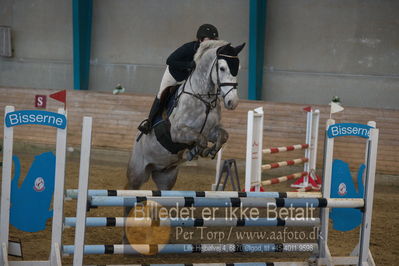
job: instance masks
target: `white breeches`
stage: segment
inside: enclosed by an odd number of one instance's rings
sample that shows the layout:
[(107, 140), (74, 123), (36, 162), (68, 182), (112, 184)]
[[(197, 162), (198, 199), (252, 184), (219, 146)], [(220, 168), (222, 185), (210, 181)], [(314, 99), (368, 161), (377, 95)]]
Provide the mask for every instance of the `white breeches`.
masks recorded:
[(164, 73), (160, 86), (159, 91), (157, 95), (157, 98), (160, 99), (163, 92), (166, 88), (172, 86), (184, 83), (182, 82), (177, 82), (174, 78), (170, 73), (169, 70), (169, 68), (168, 65)]

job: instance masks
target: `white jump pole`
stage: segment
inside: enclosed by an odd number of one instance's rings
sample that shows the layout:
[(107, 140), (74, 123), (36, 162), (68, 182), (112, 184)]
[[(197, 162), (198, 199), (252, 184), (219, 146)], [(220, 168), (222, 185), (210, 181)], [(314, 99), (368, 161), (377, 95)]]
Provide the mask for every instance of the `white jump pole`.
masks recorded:
[(252, 184), (256, 183), (255, 187), (255, 191), (258, 192), (260, 191), (262, 155), (263, 137), (263, 125), (264, 117), (263, 108), (259, 107), (253, 111), (248, 111), (247, 126), (247, 138), (246, 161), (245, 184), (245, 191), (250, 191)]
[(216, 165), (215, 182), (211, 187), (211, 190), (214, 191), (216, 190), (216, 188), (218, 181), (221, 170), (221, 162), (223, 154), (223, 147), (218, 151), (217, 156)]
[[(311, 154), (311, 149), (310, 151), (311, 146), (312, 136), (313, 114), (313, 110), (312, 108), (310, 112), (307, 112), (306, 131), (305, 143), (309, 145), (308, 149), (305, 150), (304, 157), (309, 159)], [(309, 161), (304, 163), (304, 171), (308, 172), (310, 175), (310, 163)], [(308, 175), (306, 175), (303, 180), (303, 182), (302, 186), (304, 187), (308, 187), (309, 185), (308, 179)]]
[[(366, 175), (364, 197), (365, 204), (364, 208), (362, 224), (360, 236), (359, 247), (359, 260), (358, 265), (375, 265), (373, 258), (369, 249), (371, 232), (372, 212), (374, 195), (375, 177), (377, 156), (378, 138), (379, 134), (379, 130), (373, 127), (370, 131), (370, 136), (367, 142), (367, 148)], [(375, 123), (369, 122), (368, 125), (375, 127)]]
[[(0, 258), (0, 262), (4, 265), (8, 265), (8, 248), (9, 226), (10, 213), (9, 211), (10, 207), (11, 187), (12, 162), (13, 146), (13, 127), (6, 127), (4, 122), (4, 131), (3, 154), (2, 181), (1, 207), (0, 228), (0, 241), (1, 245)], [(7, 106), (5, 110), (4, 120), (8, 113), (15, 111), (13, 106)]]
[(309, 158), (310, 162), (309, 163), (310, 167), (310, 171), (316, 171), (317, 159), (318, 145), (319, 125), (320, 116), (320, 112), (318, 109), (313, 112), (312, 127), (312, 138), (310, 148), (309, 146), (310, 151)]
[(253, 173), (254, 171), (252, 154), (253, 152), (253, 142), (254, 138), (253, 129), (253, 121), (254, 123), (253, 111), (249, 110), (247, 116), (247, 131), (246, 152), (246, 161), (245, 182), (245, 191), (250, 191), (251, 186), (253, 180), (260, 181), (253, 178)]
[[(52, 243), (50, 255), (50, 265), (61, 265), (60, 256), (60, 249), (62, 245), (62, 237), (64, 213), (63, 211), (64, 207), (64, 197), (65, 175), (66, 150), (67, 140), (67, 128), (63, 129), (57, 129), (56, 150), (56, 159), (55, 180), (54, 187), (53, 210), (52, 233)], [(67, 116), (64, 109), (59, 108), (58, 113)]]
[[(331, 193), (332, 167), (333, 156), (334, 142), (334, 138), (328, 138), (327, 133), (329, 126), (335, 124), (335, 120), (329, 119), (327, 122), (325, 131), (324, 156), (324, 162), (322, 192), (323, 197), (330, 198)], [(329, 252), (328, 243), (329, 213), (329, 208), (325, 208), (320, 211), (321, 227), (319, 237), (319, 248), (320, 252), (319, 257), (325, 259), (332, 264), (330, 250)]]
[(75, 266), (79, 266), (83, 265), (84, 247), (85, 240), (86, 220), (87, 203), (88, 191), (89, 173), (90, 157), (91, 147), (92, 125), (92, 117), (84, 117), (83, 122), (81, 145), (80, 165), (79, 176), (78, 198), (77, 203), (77, 212), (76, 216), (77, 218), (75, 232), (74, 252), (73, 265)]

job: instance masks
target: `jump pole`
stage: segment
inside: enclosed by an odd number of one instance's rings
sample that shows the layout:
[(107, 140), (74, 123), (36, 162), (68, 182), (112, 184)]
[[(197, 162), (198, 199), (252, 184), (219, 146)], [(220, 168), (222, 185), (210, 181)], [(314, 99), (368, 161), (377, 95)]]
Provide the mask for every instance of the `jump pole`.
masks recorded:
[(89, 207), (132, 207), (151, 204), (147, 202), (154, 202), (160, 204), (165, 207), (218, 207), (264, 207), (277, 208), (281, 207), (306, 208), (360, 208), (364, 207), (364, 201), (360, 198), (348, 198), (344, 199), (338, 198), (213, 198), (191, 197), (114, 197), (92, 196), (89, 201)]
[[(97, 196), (118, 197), (192, 197), (215, 198), (321, 198), (322, 196), (320, 192), (311, 192), (307, 193), (297, 192), (249, 192), (227, 191), (186, 191), (164, 190), (157, 191), (147, 190), (111, 190), (91, 189), (87, 192), (89, 197)], [(66, 189), (66, 197), (69, 199), (78, 199), (78, 189)]]
[[(330, 195), (332, 172), (333, 151), (334, 145), (334, 138), (328, 138), (327, 133), (329, 126), (335, 124), (335, 120), (329, 119), (327, 122), (325, 131), (324, 156), (324, 162), (322, 190), (322, 194), (327, 197), (330, 197)], [(321, 226), (319, 238), (319, 253), (320, 251), (319, 257), (327, 260), (328, 265), (332, 264), (330, 252), (328, 248), (328, 233), (329, 213), (330, 209), (320, 209)]]
[[(172, 219), (168, 218), (156, 220), (149, 218), (119, 217), (86, 217), (86, 227), (123, 227), (127, 226), (132, 227), (150, 227), (155, 226), (178, 227), (217, 227), (221, 226), (237, 227), (268, 226), (295, 226), (312, 227), (320, 225), (320, 218), (305, 219), (301, 220), (293, 218), (281, 219), (283, 218), (259, 218), (255, 220), (248, 218), (239, 219), (235, 218), (230, 219), (222, 218), (205, 219), (201, 218), (190, 218), (188, 219), (184, 218)], [(76, 217), (65, 217), (65, 227), (75, 227), (77, 222)]]
[[(308, 252), (315, 253), (319, 252), (317, 243), (258, 243), (250, 244), (246, 243), (244, 244), (156, 244), (152, 245), (142, 244), (130, 244), (124, 245), (120, 244), (108, 245), (85, 245), (83, 251), (85, 255), (94, 254), (124, 254), (135, 255), (150, 254), (154, 252), (157, 254), (183, 254), (202, 253), (206, 254), (213, 253), (253, 253), (296, 252), (300, 251), (303, 246), (310, 248)], [(77, 248), (72, 245), (64, 245), (63, 253), (67, 255), (72, 255)], [(73, 264), (77, 266), (82, 264)]]
[[(0, 231), (0, 241), (1, 245), (0, 258), (0, 262), (4, 264), (4, 265), (8, 265), (8, 258), (9, 224), (10, 214), (9, 210), (10, 206), (11, 188), (11, 182), (13, 145), (13, 127), (5, 127), (5, 121), (3, 121), (4, 128), (3, 151), (2, 183), (1, 204)], [(5, 111), (4, 117), (15, 110), (13, 106), (6, 106)]]
[(212, 183), (211, 190), (214, 191), (215, 191), (217, 186), (218, 181), (221, 169), (221, 163), (223, 152), (223, 147), (218, 151), (217, 155), (216, 166), (215, 181), (213, 185)]
[[(370, 141), (367, 141), (366, 145), (365, 154), (365, 159), (364, 163), (365, 165), (369, 165), (369, 148), (370, 150), (369, 144), (370, 146)], [(352, 252), (351, 255), (354, 256), (358, 256), (359, 252), (360, 242), (359, 243), (356, 247)], [(369, 265), (375, 265), (371, 252), (369, 250), (368, 261)], [(374, 121), (369, 121), (367, 125), (371, 127), (376, 128), (376, 122)], [(365, 184), (366, 183), (366, 179), (367, 173), (364, 173), (362, 177), (363, 184)], [(362, 232), (363, 231), (360, 231), (359, 233), (359, 237), (361, 240)], [(373, 151), (372, 154), (377, 154), (376, 150), (375, 153)], [(377, 136), (377, 140), (378, 142), (378, 138)], [(371, 199), (367, 200), (370, 201), (370, 200)], [(366, 190), (367, 192), (367, 187)]]
[(303, 177), (309, 174), (308, 172), (298, 172), (300, 173), (296, 173), (280, 177), (276, 178), (274, 178), (267, 180), (261, 182), (262, 185), (270, 185), (279, 183), (284, 182), (289, 180), (293, 180), (298, 178)]
[(375, 178), (376, 166), (376, 162), (379, 130), (376, 128), (370, 130), (370, 136), (367, 145), (366, 177), (365, 190), (364, 200), (365, 202), (363, 218), (361, 230), (360, 242), (359, 251), (359, 265), (375, 265), (374, 260), (371, 253), (369, 249), (370, 241), (371, 229), (372, 211), (374, 195)]
[(79, 196), (77, 202), (77, 218), (75, 232), (74, 248), (74, 252), (73, 265), (79, 265), (83, 263), (84, 249), (85, 234), (86, 224), (86, 205), (88, 194), (88, 190), (89, 168), (91, 145), (92, 119), (91, 117), (84, 117), (83, 121), (83, 125), (81, 145), (80, 167), (79, 172)]
[[(272, 266), (270, 265), (277, 266), (309, 266), (309, 262), (240, 262), (238, 263), (205, 263), (207, 264), (201, 263), (191, 263), (187, 265), (194, 266)], [(123, 266), (185, 266), (188, 264), (127, 264)], [(122, 265), (114, 265), (110, 264), (111, 265), (109, 265), (108, 264), (103, 266), (120, 266)]]
[[(63, 129), (65, 130), (57, 129), (57, 136), (56, 159), (55, 181), (54, 185), (53, 208), (52, 236), (52, 243), (50, 256), (50, 265), (61, 265), (60, 250), (62, 246), (62, 239), (64, 212), (64, 197), (65, 175), (66, 152), (67, 138), (67, 128)], [(62, 114), (67, 115), (64, 109), (59, 109), (58, 113)]]
[(259, 107), (252, 111), (253, 110), (248, 111), (247, 120), (247, 136), (246, 159), (245, 184), (245, 191), (250, 191), (252, 186), (253, 181), (259, 183), (254, 185), (254, 191), (259, 193), (260, 189), (261, 173), (263, 138), (263, 131), (264, 115), (263, 108)]

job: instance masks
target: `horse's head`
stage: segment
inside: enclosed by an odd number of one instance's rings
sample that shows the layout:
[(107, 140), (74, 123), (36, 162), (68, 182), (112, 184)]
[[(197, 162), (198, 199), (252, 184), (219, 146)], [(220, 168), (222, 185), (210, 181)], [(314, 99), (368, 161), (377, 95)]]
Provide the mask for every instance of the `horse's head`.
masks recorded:
[(237, 77), (240, 64), (239, 60), (238, 55), (241, 51), (245, 45), (245, 43), (236, 47), (233, 47), (229, 44), (223, 46), (217, 49), (216, 56), (215, 66), (212, 72), (212, 78), (217, 87), (217, 93), (223, 100), (225, 108), (232, 110), (236, 108), (238, 104), (239, 100), (237, 89)]
[(200, 84), (197, 88), (192, 88), (193, 90), (197, 89), (199, 94), (214, 95), (215, 102), (218, 99), (223, 100), (225, 108), (232, 110), (236, 108), (239, 100), (237, 90), (237, 76), (239, 68), (239, 60), (238, 55), (244, 47), (245, 43), (237, 47), (233, 47), (227, 42), (220, 40), (212, 40), (208, 41), (202, 42), (194, 58), (197, 65), (195, 72)]

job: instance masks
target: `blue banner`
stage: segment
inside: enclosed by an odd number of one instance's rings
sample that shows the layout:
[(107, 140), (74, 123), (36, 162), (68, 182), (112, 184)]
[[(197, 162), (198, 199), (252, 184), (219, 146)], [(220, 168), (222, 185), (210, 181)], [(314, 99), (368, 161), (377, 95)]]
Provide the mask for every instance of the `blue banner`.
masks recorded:
[(343, 136), (356, 136), (364, 138), (369, 138), (370, 130), (372, 127), (367, 125), (354, 123), (339, 123), (341, 124), (336, 124), (330, 125), (327, 132), (328, 138), (333, 138)]
[(67, 120), (65, 115), (60, 114), (46, 111), (34, 110), (21, 110), (19, 111), (11, 112), (6, 115), (5, 120), (6, 127), (10, 127), (22, 125), (41, 125), (55, 127), (61, 129), (65, 129), (67, 124)]
[[(10, 219), (11, 224), (20, 230), (27, 232), (36, 232), (44, 230), (46, 227), (46, 223), (53, 215), (53, 211), (51, 208), (51, 204), (54, 191), (56, 156), (51, 152), (45, 152), (35, 157), (25, 177), (21, 176), (21, 167), (19, 158), (17, 156), (13, 156), (14, 166), (14, 177), (11, 182), (11, 196)], [(23, 180), (22, 184), (19, 184), (21, 179)]]
[[(366, 167), (363, 163), (359, 168), (357, 178), (357, 190), (353, 180), (351, 172), (349, 166), (349, 164), (341, 160), (335, 159), (332, 165), (332, 178), (330, 194), (330, 198), (363, 198), (364, 194), (364, 188), (362, 178)], [(352, 208), (334, 208), (330, 210), (330, 217), (333, 222), (333, 229), (340, 231), (349, 231), (354, 229), (360, 225), (362, 220), (362, 214), (361, 210)]]

